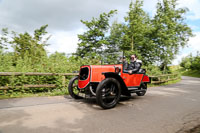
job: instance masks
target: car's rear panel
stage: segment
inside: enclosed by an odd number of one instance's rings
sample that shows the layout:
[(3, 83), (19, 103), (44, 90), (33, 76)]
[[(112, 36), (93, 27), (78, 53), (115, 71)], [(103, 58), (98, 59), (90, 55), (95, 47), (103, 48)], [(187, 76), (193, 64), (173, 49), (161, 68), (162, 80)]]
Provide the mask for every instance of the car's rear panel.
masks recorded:
[(122, 78), (123, 79), (125, 84), (126, 84), (127, 87), (139, 87), (141, 83), (144, 76), (144, 74), (133, 74), (123, 73)]

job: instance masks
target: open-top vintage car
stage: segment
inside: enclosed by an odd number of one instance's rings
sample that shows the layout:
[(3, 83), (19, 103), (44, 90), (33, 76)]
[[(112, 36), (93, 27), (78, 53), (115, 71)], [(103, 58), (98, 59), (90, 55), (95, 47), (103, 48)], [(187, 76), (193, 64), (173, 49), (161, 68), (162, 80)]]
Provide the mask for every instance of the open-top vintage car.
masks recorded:
[(107, 109), (115, 107), (119, 100), (121, 95), (130, 96), (131, 96), (131, 93), (135, 93), (139, 96), (144, 96), (147, 90), (147, 85), (150, 81), (150, 79), (146, 74), (145, 70), (142, 69), (137, 72), (133, 74), (129, 74), (128, 72), (123, 70), (123, 64), (117, 64), (111, 65), (105, 64), (107, 65), (85, 65), (80, 67), (79, 75), (72, 78), (69, 83), (68, 87), (68, 91), (71, 96), (75, 99), (85, 98), (90, 97), (96, 97), (97, 104), (101, 106), (102, 108)]

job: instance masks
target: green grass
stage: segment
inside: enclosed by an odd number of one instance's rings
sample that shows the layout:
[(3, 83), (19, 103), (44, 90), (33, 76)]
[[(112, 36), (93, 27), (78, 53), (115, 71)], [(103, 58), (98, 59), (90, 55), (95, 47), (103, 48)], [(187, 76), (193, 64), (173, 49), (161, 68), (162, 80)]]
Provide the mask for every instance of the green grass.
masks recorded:
[(66, 92), (68, 91), (66, 91), (57, 90), (52, 92), (48, 92), (34, 93), (36, 94), (30, 93), (17, 93), (4, 95), (0, 95), (0, 99), (16, 98), (18, 98), (30, 97), (34, 97), (49, 96), (56, 96), (63, 95), (67, 95), (67, 93)]
[(150, 87), (163, 86), (177, 83), (181, 81), (181, 79), (176, 79), (178, 80), (169, 81), (164, 83), (158, 84), (149, 84), (148, 86)]
[(185, 76), (196, 77), (200, 78), (200, 71), (194, 70), (190, 70), (182, 72), (182, 76)]

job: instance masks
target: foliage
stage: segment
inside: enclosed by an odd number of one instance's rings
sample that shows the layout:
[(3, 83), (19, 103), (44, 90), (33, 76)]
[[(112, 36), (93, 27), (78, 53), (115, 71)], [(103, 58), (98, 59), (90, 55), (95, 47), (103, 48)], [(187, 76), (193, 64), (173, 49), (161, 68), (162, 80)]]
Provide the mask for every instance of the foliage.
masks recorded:
[(191, 64), (192, 56), (190, 53), (190, 55), (184, 58), (182, 58), (182, 62), (181, 60), (180, 66), (186, 69), (190, 69), (191, 68)]
[(23, 34), (17, 34), (15, 33), (12, 41), (10, 41), (14, 49), (14, 52), (16, 60), (20, 59), (24, 59), (27, 57), (28, 57), (30, 61), (29, 63), (31, 63), (34, 68), (35, 63), (36, 65), (40, 62), (41, 62), (44, 57), (47, 56), (46, 52), (44, 47), (47, 46), (46, 42), (47, 42), (50, 37), (50, 36), (44, 39), (44, 37), (43, 36), (47, 34), (46, 29), (48, 25), (43, 25), (45, 26), (40, 27), (40, 29), (36, 29), (34, 32), (34, 36), (32, 36), (28, 33), (26, 32)]
[[(38, 29), (36, 29), (33, 36), (28, 32), (17, 34), (19, 33), (13, 32), (10, 36), (9, 32), (3, 35), (0, 42), (3, 44), (4, 48), (0, 49), (0, 72), (40, 72), (63, 73), (70, 73), (74, 71), (78, 71), (81, 65), (88, 64), (98, 64), (100, 61), (93, 59), (89, 60), (83, 59), (79, 57), (71, 56), (67, 57), (64, 53), (60, 53), (56, 52), (48, 56), (47, 56), (45, 48), (47, 44), (48, 37), (45, 39), (47, 24)], [(6, 95), (12, 97), (23, 94), (31, 94), (29, 93), (35, 94), (43, 92), (46, 92), (50, 94), (63, 94), (67, 93), (65, 88), (63, 87), (62, 82), (62, 76), (0, 76), (0, 86), (22, 86), (25, 84), (56, 84), (57, 88), (53, 89), (41, 88), (31, 88), (27, 89), (23, 88), (17, 88), (10, 90), (6, 91), (0, 90), (0, 95)], [(9, 52), (5, 51), (5, 47), (12, 44), (14, 49), (13, 52)], [(67, 84), (71, 77), (67, 77), (66, 84)], [(3, 29), (3, 31), (8, 31), (8, 29)]]
[(182, 74), (184, 76), (196, 77), (200, 78), (200, 74), (199, 70), (190, 70), (186, 71), (183, 71)]
[(145, 65), (150, 64), (152, 64), (155, 60), (154, 51), (155, 47), (152, 40), (151, 39), (152, 26), (149, 15), (142, 9), (143, 3), (144, 2), (140, 0), (136, 0), (136, 1), (133, 5), (132, 1), (129, 6), (129, 9), (128, 16), (125, 17), (125, 21), (127, 24), (125, 27), (123, 39), (123, 43), (122, 48), (124, 50), (130, 51), (130, 53), (135, 53), (138, 55)]
[(175, 57), (179, 51), (180, 47), (184, 47), (187, 43), (189, 41), (189, 37), (193, 36), (192, 31), (184, 21), (186, 19), (182, 16), (187, 12), (187, 9), (183, 8), (181, 8), (177, 9), (177, 0), (163, 0), (163, 3), (159, 2), (157, 4), (157, 12), (153, 20), (152, 19), (154, 29), (153, 32), (153, 40), (156, 45), (157, 56), (159, 60), (161, 63), (161, 69), (165, 71), (167, 64), (171, 63), (171, 62)]
[[(41, 72), (62, 73), (70, 73), (74, 71), (78, 71), (81, 65), (88, 64), (97, 64), (99, 63), (93, 60), (87, 60), (79, 58), (77, 60), (77, 58), (73, 56), (67, 57), (64, 53), (60, 53), (56, 52), (56, 53), (52, 54), (48, 57), (44, 57), (43, 62), (40, 62), (40, 64), (34, 65), (34, 69), (33, 67), (30, 59), (27, 57), (23, 59), (18, 59), (17, 62), (16, 62), (11, 60), (14, 58), (13, 54), (9, 53), (5, 53), (2, 55), (1, 53), (0, 71), (3, 72)], [(44, 88), (31, 88), (27, 89), (21, 88), (16, 88), (13, 90), (5, 91), (1, 91), (0, 89), (0, 94), (13, 96), (30, 93), (35, 94), (43, 92), (47, 92), (50, 94), (65, 94), (67, 93), (67, 89), (63, 87), (62, 82), (62, 77), (60, 76), (0, 76), (0, 86), (21, 86), (25, 84), (56, 84), (57, 88), (53, 89), (49, 88), (50, 89)], [(71, 77), (72, 76), (67, 76), (66, 85)], [(17, 65), (13, 66), (13, 62), (17, 63), (15, 64)]]
[(100, 14), (99, 18), (91, 18), (93, 19), (89, 22), (90, 21), (85, 21), (81, 20), (82, 23), (86, 26), (88, 30), (82, 34), (78, 36), (80, 43), (78, 43), (77, 55), (81, 57), (94, 57), (98, 56), (102, 54), (102, 50), (108, 43), (108, 42), (106, 38), (105, 33), (108, 31), (109, 27), (109, 19), (115, 12), (116, 14), (116, 10), (112, 10), (108, 13), (106, 13)]
[(192, 54), (190, 54), (187, 56), (181, 59), (183, 60), (181, 61), (180, 65), (183, 69), (182, 70), (182, 75), (184, 76), (199, 77), (200, 77), (200, 71), (199, 73), (200, 67), (200, 54), (198, 51), (194, 57)]
[(200, 68), (200, 54), (198, 52), (197, 55), (193, 58), (192, 59), (191, 66), (189, 67), (193, 70), (198, 70), (199, 72)]
[(110, 29), (110, 34), (107, 38), (108, 42), (109, 45), (107, 45), (107, 49), (105, 49), (104, 53), (110, 53), (122, 51), (121, 47), (123, 46), (123, 40), (122, 38), (124, 34), (125, 25), (117, 22), (118, 21), (114, 21), (111, 26)]
[(8, 36), (8, 28), (3, 28), (1, 32), (0, 41), (0, 51), (1, 53), (3, 49), (7, 49), (8, 41), (7, 34)]
[(162, 75), (163, 74), (161, 70), (160, 72), (159, 66), (151, 65), (147, 66), (149, 67), (144, 67), (146, 70), (148, 75), (155, 75), (153, 76)]
[(109, 19), (115, 11), (111, 11), (111, 12), (107, 14), (105, 13), (101, 14), (99, 18), (93, 18), (91, 22), (85, 21), (81, 21), (88, 29), (86, 32), (78, 36), (80, 43), (78, 44), (77, 55), (84, 57), (101, 58), (102, 53), (111, 53), (115, 52), (124, 51), (126, 56), (130, 56), (132, 54), (137, 54), (139, 58), (143, 61), (143, 64), (147, 66), (156, 63), (160, 64), (160, 69), (165, 71), (169, 71), (169, 68), (167, 67), (179, 52), (180, 47), (185, 47), (189, 39), (189, 37), (193, 36), (192, 31), (185, 22), (184, 14), (188, 11), (186, 8), (177, 8), (177, 0), (163, 0), (161, 3), (160, 0), (157, 4), (157, 11), (154, 17), (150, 18), (148, 14), (143, 10), (143, 0), (136, 0), (135, 3), (131, 2), (129, 6), (129, 10), (125, 19), (125, 23), (119, 23), (116, 21), (113, 22), (109, 31)]
[(185, 70), (189, 70), (196, 71), (194, 70), (199, 71), (200, 69), (200, 54), (198, 51), (196, 55), (197, 56), (192, 56), (192, 54), (189, 55), (184, 58), (182, 58), (182, 62), (181, 60), (180, 66), (184, 68)]

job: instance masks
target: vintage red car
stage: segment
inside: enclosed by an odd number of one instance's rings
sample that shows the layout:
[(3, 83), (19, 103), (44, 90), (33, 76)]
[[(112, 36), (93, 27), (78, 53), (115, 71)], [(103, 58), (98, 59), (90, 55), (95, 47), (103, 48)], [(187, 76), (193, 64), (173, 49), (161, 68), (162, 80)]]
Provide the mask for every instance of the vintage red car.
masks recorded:
[(135, 93), (139, 96), (144, 96), (147, 90), (147, 84), (151, 81), (149, 77), (146, 74), (145, 70), (139, 71), (137, 73), (131, 74), (128, 73), (123, 71), (123, 65), (121, 64), (116, 64), (114, 65), (85, 65), (80, 67), (79, 75), (71, 79), (68, 86), (68, 91), (71, 96), (75, 99), (85, 98), (90, 97), (96, 97), (97, 104), (101, 106), (102, 108), (107, 109), (115, 107), (116, 105), (119, 101), (121, 95), (130, 96), (131, 96), (131, 93)]

